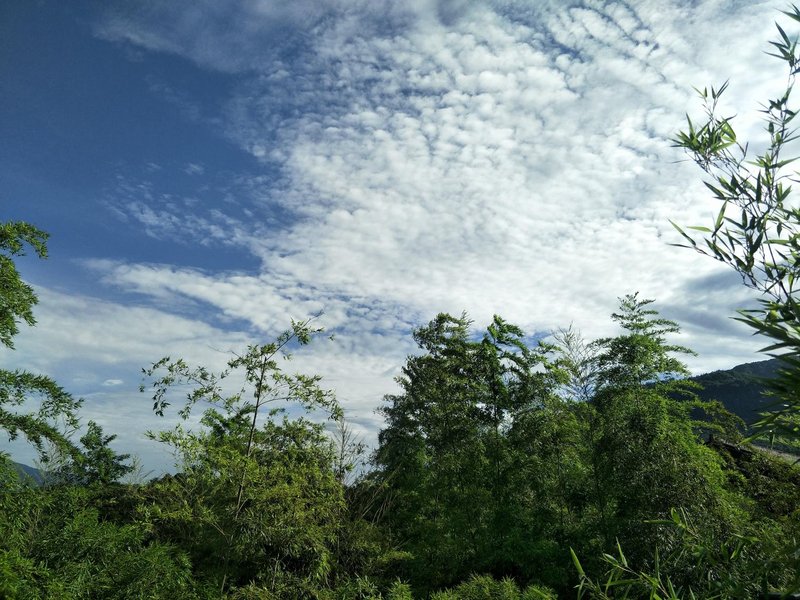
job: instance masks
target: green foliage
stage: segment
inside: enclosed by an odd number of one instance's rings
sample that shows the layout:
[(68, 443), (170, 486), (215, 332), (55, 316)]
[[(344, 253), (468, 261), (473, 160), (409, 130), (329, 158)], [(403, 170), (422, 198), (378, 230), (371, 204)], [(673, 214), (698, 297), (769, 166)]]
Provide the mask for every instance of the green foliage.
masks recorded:
[(118, 436), (114, 435), (104, 435), (102, 427), (92, 420), (87, 423), (87, 431), (80, 439), (82, 449), (73, 457), (68, 457), (67, 462), (51, 475), (51, 479), (62, 482), (80, 485), (92, 485), (107, 486), (118, 481), (133, 470), (133, 466), (124, 463), (130, 459), (130, 454), (118, 454), (108, 445)]
[[(160, 374), (152, 383), (154, 412), (161, 417), (170, 403), (167, 399), (168, 393), (176, 387), (190, 388), (185, 395), (184, 407), (178, 413), (184, 419), (188, 418), (194, 405), (199, 402), (204, 402), (228, 413), (252, 412), (254, 423), (262, 406), (278, 402), (292, 402), (308, 410), (319, 409), (327, 410), (335, 417), (341, 413), (333, 395), (319, 388), (320, 377), (300, 374), (287, 374), (282, 372), (278, 363), (279, 359), (287, 360), (291, 358), (289, 351), (292, 345), (306, 345), (323, 330), (311, 326), (311, 320), (292, 323), (291, 328), (281, 333), (275, 341), (264, 345), (250, 345), (244, 353), (228, 361), (228, 369), (219, 374), (214, 374), (204, 367), (191, 367), (181, 359), (174, 360), (164, 357), (142, 372), (147, 378)], [(237, 392), (225, 395), (221, 384), (237, 371), (243, 377)], [(254, 400), (246, 400), (248, 391)], [(145, 384), (141, 384), (140, 391), (145, 392)]]
[(407, 583), (395, 580), (390, 587), (387, 593), (387, 600), (413, 600), (411, 588)]
[[(782, 587), (797, 577), (775, 543), (776, 530), (762, 524), (749, 525), (745, 534), (735, 532), (728, 536), (710, 535), (687, 515), (686, 511), (673, 509), (668, 520), (661, 522), (678, 535), (679, 540), (668, 559), (662, 562), (657, 552), (654, 564), (648, 569), (635, 568), (617, 543), (616, 555), (604, 554), (603, 561), (607, 568), (603, 576), (594, 578), (585, 571), (575, 552), (571, 550), (573, 561), (581, 579), (578, 589), (578, 598), (591, 598), (601, 600), (616, 598), (654, 598), (666, 600), (692, 599), (696, 598), (734, 600), (742, 598), (765, 597), (766, 593)], [(667, 562), (681, 565), (683, 583), (676, 583), (676, 578), (665, 573), (662, 567)]]
[[(0, 369), (0, 428), (5, 429), (11, 440), (21, 434), (41, 452), (46, 441), (53, 444), (62, 452), (74, 454), (74, 448), (55, 424), (62, 419), (67, 430), (77, 424), (76, 412), (82, 402), (75, 399), (49, 378), (20, 370), (12, 371)], [(20, 320), (30, 325), (36, 324), (32, 310), (38, 299), (32, 287), (23, 282), (13, 259), (24, 255), (26, 245), (30, 246), (41, 259), (47, 256), (46, 242), (48, 234), (24, 222), (0, 222), (0, 344), (10, 349), (14, 349), (13, 338), (19, 331), (18, 324)], [(17, 409), (27, 400), (36, 400), (40, 406), (35, 413), (24, 413)]]
[[(146, 518), (154, 523), (163, 535), (189, 549), (199, 574), (216, 582), (221, 591), (247, 586), (268, 589), (275, 593), (287, 585), (319, 585), (329, 577), (333, 561), (332, 550), (343, 509), (341, 485), (335, 476), (333, 447), (322, 426), (301, 418), (277, 420), (284, 410), (281, 405), (309, 410), (326, 410), (334, 418), (341, 412), (333, 396), (319, 387), (319, 377), (282, 373), (277, 360), (288, 357), (287, 350), (291, 343), (307, 344), (317, 331), (306, 322), (296, 323), (273, 343), (249, 347), (245, 353), (230, 360), (226, 371), (216, 375), (203, 367), (191, 368), (182, 360), (163, 359), (144, 372), (149, 376), (159, 375), (152, 384), (155, 413), (162, 415), (173, 387), (188, 388), (180, 415), (186, 420), (198, 401), (210, 405), (201, 418), (201, 431), (187, 430), (180, 426), (151, 436), (173, 447), (180, 460), (180, 474), (165, 478), (153, 486), (153, 502), (146, 510)], [(234, 375), (239, 381), (232, 394), (226, 392)]]
[(674, 354), (695, 354), (690, 349), (681, 346), (667, 343), (665, 336), (679, 332), (679, 327), (675, 322), (658, 317), (658, 312), (647, 307), (655, 301), (648, 299), (640, 299), (637, 293), (620, 298), (620, 311), (612, 314), (612, 318), (626, 333), (613, 338), (601, 339), (594, 343), (601, 349), (596, 359), (598, 374), (598, 400), (602, 399), (608, 391), (614, 394), (628, 390), (639, 390), (649, 383), (660, 393), (667, 386), (688, 386), (682, 378), (688, 375), (687, 369)]
[[(766, 102), (762, 111), (769, 139), (763, 152), (749, 160), (747, 145), (739, 141), (731, 125), (731, 119), (718, 116), (718, 102), (727, 85), (700, 93), (705, 105), (705, 123), (697, 128), (689, 120), (689, 130), (678, 134), (674, 144), (684, 149), (709, 176), (706, 186), (722, 204), (712, 227), (692, 227), (704, 236), (701, 245), (680, 227), (676, 227), (690, 247), (735, 269), (745, 284), (762, 293), (760, 308), (740, 311), (739, 319), (772, 342), (763, 351), (776, 353), (783, 366), (769, 385), (775, 398), (771, 414), (755, 425), (760, 433), (781, 436), (796, 440), (800, 437), (800, 305), (797, 285), (800, 273), (800, 209), (790, 196), (796, 173), (790, 166), (796, 157), (784, 157), (786, 146), (798, 138), (794, 125), (796, 111), (792, 106), (792, 93), (800, 62), (797, 40), (789, 37), (781, 26), (776, 24), (778, 35), (772, 42), (770, 55), (784, 62), (787, 70), (787, 80), (783, 90), (777, 97)], [(794, 6), (783, 13), (796, 23), (800, 22), (800, 9)], [(791, 551), (795, 572), (800, 572), (796, 540)], [(754, 577), (754, 572), (744, 572), (739, 577), (746, 580)], [(730, 571), (734, 565), (729, 560), (724, 567)]]
[(585, 543), (587, 516), (594, 513), (589, 486), (589, 470), (586, 460), (585, 434), (579, 404), (553, 396), (537, 407), (518, 414), (507, 434), (510, 462), (505, 519), (506, 539), (493, 573), (497, 576), (514, 575), (522, 582), (535, 581), (554, 587), (563, 587), (571, 578), (564, 548), (580, 539)]
[[(739, 530), (747, 518), (747, 502), (730, 489), (721, 458), (701, 441), (691, 415), (694, 385), (682, 379), (687, 370), (676, 356), (690, 351), (667, 340), (679, 331), (676, 324), (659, 316), (648, 301), (633, 294), (620, 299), (620, 310), (612, 316), (622, 330), (618, 336), (584, 344), (573, 331), (556, 339), (559, 345), (525, 349), (521, 332), (498, 319), (481, 339), (471, 335), (467, 319), (442, 315), (414, 334), (425, 354), (409, 358), (401, 383), (403, 394), (387, 397), (387, 427), (381, 432), (377, 454), (378, 477), (386, 507), (380, 519), (396, 544), (410, 555), (400, 572), (422, 595), (462, 581), (471, 572), (487, 572), (498, 578), (509, 577), (522, 584), (541, 583), (567, 591), (571, 577), (567, 547), (572, 546), (593, 557), (619, 542), (642, 569), (653, 565), (653, 552), (672, 553), (681, 540), (665, 523), (674, 507), (681, 507), (687, 515), (702, 516), (702, 535), (721, 540), (726, 530)], [(680, 575), (686, 562), (676, 557), (663, 566), (681, 584), (700, 574)], [(593, 572), (603, 566), (591, 561)]]
[(149, 540), (146, 529), (136, 524), (121, 525), (102, 518), (97, 508), (92, 505), (94, 497), (85, 487), (34, 487), (20, 482), (7, 464), (2, 467), (3, 484), (0, 488), (0, 582), (0, 595), (5, 598), (115, 598), (193, 598), (189, 566), (184, 554), (170, 546)]
[(40, 536), (34, 543), (33, 554), (48, 566), (50, 577), (45, 587), (46, 595), (73, 598), (105, 598), (178, 597), (191, 598), (189, 565), (185, 557), (167, 546), (159, 544), (144, 545), (144, 530), (134, 525), (122, 526), (100, 521), (96, 510), (78, 508), (74, 514), (67, 516), (59, 523), (60, 527), (41, 531)]
[[(619, 544), (617, 544), (617, 555), (603, 554), (603, 560), (608, 568), (601, 581), (593, 579), (587, 574), (575, 552), (570, 550), (575, 567), (581, 578), (577, 595), (577, 599), (589, 598), (595, 600), (608, 600), (617, 599), (622, 600), (634, 598), (648, 598), (652, 600), (678, 600), (684, 598), (679, 589), (676, 589), (670, 580), (663, 577), (657, 562), (653, 572), (640, 571), (631, 567)], [(687, 600), (696, 598), (691, 590), (685, 598)]]
[[(10, 439), (15, 439), (21, 434), (39, 450), (43, 451), (45, 442), (53, 443), (60, 451), (73, 454), (77, 452), (57, 425), (60, 420), (68, 430), (78, 426), (77, 411), (83, 401), (74, 398), (50, 378), (25, 371), (9, 371), (0, 369), (0, 427), (6, 430)], [(18, 412), (18, 407), (31, 400), (39, 404), (38, 411), (31, 413)]]
[(47, 572), (38, 567), (35, 561), (25, 555), (27, 537), (27, 515), (35, 501), (35, 489), (19, 477), (10, 460), (4, 455), (0, 454), (0, 561), (0, 597), (15, 598), (35, 598), (39, 597), (35, 582)]
[[(555, 336), (555, 344), (528, 345), (522, 330), (496, 316), (483, 334), (473, 334), (469, 319), (442, 314), (413, 333), (422, 353), (409, 358), (398, 381), (401, 392), (387, 397), (373, 472), (357, 472), (365, 448), (350, 432), (334, 397), (320, 387), (320, 377), (286, 373), (281, 368), (292, 347), (307, 344), (319, 331), (307, 321), (296, 323), (270, 344), (250, 346), (218, 373), (165, 357), (143, 372), (150, 381), (154, 412), (160, 416), (177, 401), (183, 422), (173, 429), (149, 434), (175, 451), (179, 472), (141, 486), (115, 483), (133, 468), (109, 446), (114, 439), (91, 420), (76, 449), (55, 425), (60, 421), (75, 429), (79, 403), (50, 380), (24, 372), (0, 371), (0, 423), (12, 436), (23, 435), (40, 448), (53, 474), (44, 488), (22, 482), (7, 460), (0, 464), (0, 596), (12, 598), (316, 598), (320, 600), (380, 599), (411, 600), (412, 594), (439, 599), (546, 599), (561, 595), (600, 598), (738, 598), (790, 587), (797, 572), (792, 542), (800, 533), (796, 469), (724, 438), (701, 439), (701, 432), (736, 431), (732, 425), (694, 422), (690, 411), (700, 405), (710, 415), (719, 407), (698, 401), (679, 356), (691, 351), (669, 341), (679, 326), (659, 316), (649, 300), (625, 295), (612, 318), (622, 330), (617, 336), (586, 343), (571, 328)], [(694, 146), (708, 157), (733, 147), (729, 122)], [(37, 238), (35, 230), (10, 228), (3, 239), (9, 260)], [(18, 408), (30, 398), (38, 401), (38, 412), (26, 414)], [(331, 437), (319, 415), (328, 416), (339, 428)], [(10, 322), (29, 321), (19, 310)]]
[(472, 571), (514, 568), (520, 557), (510, 549), (521, 541), (512, 531), (516, 526), (510, 482), (517, 475), (508, 436), (517, 415), (543, 406), (551, 378), (543, 347), (531, 349), (524, 344), (521, 330), (496, 317), (481, 339), (472, 339), (467, 318), (440, 315), (427, 326), (416, 330), (413, 336), (425, 354), (409, 358), (399, 382), (404, 393), (386, 398), (388, 404), (383, 411), (388, 424), (380, 434), (376, 459), (387, 504), (384, 522), (399, 545), (411, 555), (406, 574), (420, 590), (430, 590), (459, 581)]
[(466, 581), (451, 589), (432, 594), (431, 600), (555, 600), (556, 596), (551, 590), (537, 586), (529, 586), (521, 591), (516, 583), (508, 578), (497, 580), (488, 576), (478, 576), (474, 575)]
[[(697, 128), (689, 119), (689, 129), (676, 135), (675, 145), (684, 149), (709, 176), (706, 186), (721, 203), (721, 207), (711, 227), (689, 227), (705, 236), (700, 244), (681, 227), (674, 225), (688, 243), (683, 245), (731, 266), (740, 274), (745, 284), (763, 294), (760, 308), (741, 311), (738, 319), (773, 341), (764, 351), (777, 352), (784, 367), (771, 387), (776, 397), (772, 415), (760, 423), (761, 431), (778, 431), (796, 437), (800, 434), (800, 421), (792, 416), (800, 412), (800, 307), (797, 297), (800, 263), (800, 210), (791, 199), (794, 171), (789, 168), (796, 157), (784, 158), (785, 147), (797, 138), (793, 122), (797, 112), (791, 107), (792, 93), (800, 58), (796, 40), (791, 39), (777, 23), (779, 36), (770, 43), (774, 51), (769, 54), (783, 61), (787, 68), (787, 81), (783, 92), (777, 98), (766, 101), (762, 111), (769, 139), (764, 151), (750, 160), (747, 145), (739, 141), (729, 119), (718, 116), (718, 103), (728, 84), (719, 89), (701, 90), (700, 95), (705, 105), (705, 122)], [(800, 9), (794, 6), (785, 13), (794, 22), (800, 22)]]
[(768, 450), (757, 447), (734, 444), (712, 437), (708, 442), (725, 460), (727, 473), (732, 485), (756, 504), (751, 510), (761, 515), (779, 519), (789, 516), (800, 506), (800, 467), (786, 456), (774, 455)]
[(46, 576), (46, 571), (38, 567), (28, 558), (22, 556), (15, 550), (0, 549), (0, 597), (11, 600), (22, 599), (34, 600), (42, 597), (35, 584), (36, 581)]
[[(620, 311), (611, 316), (624, 331), (617, 337), (598, 340), (596, 392), (589, 402), (579, 407), (580, 420), (585, 424), (582, 429), (591, 490), (594, 524), (599, 534), (600, 547), (607, 550), (619, 542), (636, 564), (652, 563), (653, 552), (668, 552), (675, 541), (655, 520), (667, 518), (674, 507), (681, 507), (693, 515), (703, 515), (703, 526), (710, 532), (729, 528), (744, 518), (738, 500), (725, 488), (726, 480), (721, 461), (714, 452), (701, 443), (690, 417), (690, 408), (694, 405), (692, 384), (676, 377), (687, 374), (685, 367), (674, 355), (691, 351), (666, 341), (666, 335), (678, 333), (677, 324), (659, 317), (649, 306), (653, 302), (630, 295), (620, 299)], [(665, 566), (674, 572), (680, 567), (672, 563)], [(585, 546), (591, 557), (598, 550)]]
[[(228, 580), (231, 586), (271, 583), (289, 572), (319, 584), (330, 574), (332, 551), (342, 507), (341, 490), (332, 470), (333, 455), (330, 443), (320, 427), (303, 420), (268, 423), (254, 433), (251, 457), (246, 457), (243, 452), (247, 439), (247, 427), (241, 422), (209, 421), (205, 423), (224, 429), (224, 436), (217, 431), (174, 434), (169, 441), (182, 454), (183, 466), (180, 475), (164, 478), (151, 487), (153, 502), (146, 509), (146, 519), (153, 523), (160, 535), (177, 542), (190, 551), (198, 573), (205, 577)], [(248, 482), (240, 496), (237, 489), (244, 472)]]
[(23, 282), (17, 270), (13, 258), (25, 255), (25, 245), (31, 246), (40, 258), (45, 258), (47, 254), (46, 242), (49, 235), (25, 222), (0, 222), (0, 291), (0, 344), (13, 349), (13, 338), (18, 332), (18, 324), (20, 319), (29, 325), (35, 325), (35, 320), (32, 310), (38, 300), (31, 286)]

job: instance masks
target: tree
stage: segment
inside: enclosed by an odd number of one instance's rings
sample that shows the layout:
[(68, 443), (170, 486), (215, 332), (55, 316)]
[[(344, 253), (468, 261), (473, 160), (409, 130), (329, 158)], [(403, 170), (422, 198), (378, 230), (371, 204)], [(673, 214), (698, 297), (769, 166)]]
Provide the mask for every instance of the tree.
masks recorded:
[(597, 358), (599, 351), (597, 344), (587, 342), (578, 330), (571, 326), (557, 330), (554, 335), (554, 349), (557, 355), (556, 365), (564, 372), (565, 380), (561, 387), (561, 396), (570, 401), (588, 402), (593, 395), (596, 388), (598, 371)]
[(66, 463), (52, 474), (54, 479), (60, 482), (86, 486), (91, 485), (108, 486), (116, 482), (133, 471), (134, 467), (125, 463), (132, 457), (128, 454), (118, 454), (110, 447), (110, 443), (118, 436), (114, 435), (104, 435), (102, 427), (94, 421), (89, 421), (87, 425), (87, 432), (79, 439), (82, 447), (77, 455), (66, 457)]
[(616, 337), (599, 339), (595, 344), (601, 349), (596, 361), (598, 368), (597, 378), (596, 403), (601, 402), (606, 395), (614, 395), (625, 390), (639, 390), (648, 385), (660, 390), (692, 387), (683, 378), (689, 374), (684, 364), (673, 354), (695, 354), (689, 348), (666, 343), (666, 335), (679, 333), (679, 327), (675, 322), (658, 317), (658, 311), (648, 308), (654, 301), (650, 299), (640, 299), (636, 293), (620, 298), (619, 312), (612, 313), (612, 319), (626, 332)]
[(440, 314), (426, 326), (415, 330), (414, 339), (425, 354), (410, 357), (398, 381), (403, 392), (385, 398), (386, 427), (380, 432), (376, 461), (388, 501), (384, 522), (398, 545), (411, 554), (408, 574), (419, 590), (427, 591), (457, 582), (471, 572), (499, 572), (519, 567), (519, 557), (511, 548), (518, 546), (515, 482), (519, 482), (509, 434), (519, 416), (543, 406), (551, 377), (545, 358), (548, 347), (527, 348), (521, 329), (496, 316), (481, 338), (472, 335), (468, 318)]
[(26, 245), (31, 246), (39, 258), (46, 258), (47, 254), (46, 242), (48, 238), (48, 234), (25, 222), (8, 222), (0, 224), (0, 291), (0, 343), (13, 350), (13, 338), (18, 332), (18, 324), (20, 320), (32, 326), (35, 322), (32, 308), (39, 301), (31, 286), (22, 281), (13, 259), (24, 255)]
[[(66, 428), (71, 429), (77, 426), (77, 411), (81, 403), (60, 387), (50, 378), (25, 371), (0, 369), (0, 427), (4, 429), (12, 440), (21, 434), (41, 452), (45, 443), (50, 442), (66, 453), (75, 453), (74, 447), (56, 425), (57, 420), (62, 419)], [(46, 233), (24, 222), (8, 222), (0, 224), (0, 343), (13, 351), (13, 339), (19, 330), (18, 326), (20, 321), (34, 326), (33, 306), (39, 301), (33, 288), (22, 280), (13, 259), (24, 255), (26, 246), (31, 246), (41, 259), (47, 256), (46, 242), (48, 237)], [(39, 407), (35, 413), (22, 413), (17, 408), (29, 400), (38, 401)]]
[(507, 432), (507, 443), (509, 448), (508, 495), (505, 524), (505, 542), (501, 548), (504, 572), (494, 571), (495, 576), (512, 575), (522, 582), (534, 582), (565, 590), (569, 588), (571, 574), (564, 549), (570, 546), (585, 546), (592, 533), (587, 532), (588, 515), (593, 512), (593, 496), (588, 475), (585, 424), (581, 419), (583, 413), (580, 408), (587, 405), (560, 397), (555, 391), (561, 387), (554, 383), (551, 391), (542, 397), (542, 401), (516, 415)]
[(353, 472), (363, 466), (365, 461), (366, 446), (361, 437), (355, 433), (343, 414), (336, 419), (336, 427), (334, 433), (334, 439), (336, 454), (336, 461), (335, 470), (337, 479), (345, 486), (350, 486), (357, 475)]
[(622, 329), (621, 335), (597, 340), (597, 384), (591, 400), (577, 406), (585, 438), (592, 498), (588, 515), (593, 514), (604, 552), (608, 552), (619, 542), (634, 564), (646, 564), (652, 560), (654, 549), (662, 555), (672, 549), (673, 539), (663, 527), (652, 522), (669, 518), (672, 509), (678, 507), (695, 517), (701, 517), (705, 531), (719, 533), (741, 521), (738, 502), (725, 488), (726, 479), (719, 456), (701, 442), (690, 417), (690, 409), (694, 406), (693, 385), (682, 377), (688, 372), (676, 355), (691, 353), (687, 348), (669, 343), (667, 336), (678, 333), (678, 324), (660, 317), (651, 306), (653, 301), (631, 294), (620, 299), (620, 309), (611, 316)]
[(475, 529), (484, 527), (485, 518), (482, 514), (487, 504), (481, 490), (483, 454), (478, 421), (478, 381), (472, 377), (477, 344), (469, 339), (470, 322), (464, 314), (459, 318), (441, 314), (427, 325), (414, 331), (414, 340), (427, 354), (409, 358), (399, 382), (404, 393), (384, 398), (388, 405), (382, 409), (387, 425), (380, 433), (376, 460), (390, 502), (385, 523), (402, 548), (409, 551), (413, 557), (408, 574), (414, 577), (413, 583), (434, 589), (457, 580), (465, 564), (475, 560), (477, 549), (472, 541)]
[[(784, 365), (772, 386), (776, 401), (772, 414), (757, 425), (763, 431), (776, 431), (800, 438), (800, 330), (800, 301), (798, 297), (800, 278), (800, 209), (790, 196), (796, 173), (790, 166), (797, 157), (784, 157), (786, 146), (798, 138), (793, 122), (797, 114), (791, 103), (794, 83), (800, 68), (800, 54), (796, 38), (791, 39), (777, 22), (778, 37), (770, 43), (773, 56), (784, 62), (787, 68), (787, 82), (779, 96), (767, 101), (762, 109), (768, 137), (765, 151), (750, 159), (747, 144), (739, 140), (732, 125), (733, 118), (719, 116), (719, 101), (728, 86), (727, 82), (718, 88), (705, 88), (699, 93), (706, 109), (703, 124), (695, 124), (688, 118), (688, 129), (677, 134), (674, 144), (685, 150), (710, 178), (704, 183), (721, 205), (712, 225), (683, 228), (672, 223), (687, 242), (679, 245), (690, 248), (732, 267), (742, 278), (745, 285), (761, 293), (760, 308), (739, 311), (739, 319), (773, 342), (762, 351), (775, 352)], [(800, 9), (794, 6), (783, 14), (800, 23)], [(693, 232), (699, 232), (703, 236), (698, 243)]]
[(320, 377), (283, 373), (277, 361), (288, 358), (291, 346), (307, 344), (319, 331), (306, 322), (295, 322), (272, 343), (250, 346), (244, 353), (229, 360), (227, 369), (218, 375), (203, 367), (191, 367), (182, 360), (161, 359), (143, 373), (152, 378), (153, 408), (160, 415), (169, 405), (176, 388), (186, 390), (184, 406), (178, 413), (186, 420), (197, 403), (206, 403), (199, 432), (181, 427), (151, 435), (154, 439), (172, 446), (180, 459), (180, 473), (156, 484), (149, 516), (166, 536), (190, 547), (194, 558), (207, 577), (216, 578), (221, 593), (230, 587), (268, 583), (273, 590), (291, 580), (293, 585), (317, 584), (328, 576), (342, 497), (341, 484), (335, 478), (333, 446), (320, 425), (301, 418), (291, 420), (282, 416), (284, 408), (326, 411), (334, 419), (342, 412), (332, 394), (319, 388)]

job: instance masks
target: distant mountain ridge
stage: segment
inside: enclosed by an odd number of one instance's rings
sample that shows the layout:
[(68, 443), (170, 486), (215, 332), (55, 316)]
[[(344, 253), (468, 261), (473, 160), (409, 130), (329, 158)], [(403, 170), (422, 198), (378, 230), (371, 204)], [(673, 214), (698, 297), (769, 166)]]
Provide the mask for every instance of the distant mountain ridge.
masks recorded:
[(718, 400), (729, 410), (744, 420), (749, 426), (759, 420), (759, 413), (766, 411), (775, 399), (764, 395), (766, 388), (763, 380), (775, 378), (781, 362), (776, 359), (747, 363), (739, 365), (727, 370), (719, 370), (690, 378), (704, 387), (696, 393), (703, 400)]
[(12, 464), (22, 479), (31, 479), (36, 485), (40, 485), (43, 483), (44, 479), (40, 470), (25, 464), (14, 462)]

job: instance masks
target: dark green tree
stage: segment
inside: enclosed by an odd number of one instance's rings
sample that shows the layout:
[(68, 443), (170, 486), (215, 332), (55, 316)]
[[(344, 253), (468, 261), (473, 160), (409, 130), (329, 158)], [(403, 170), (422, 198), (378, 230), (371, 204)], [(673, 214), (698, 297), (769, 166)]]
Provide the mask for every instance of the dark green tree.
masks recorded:
[(506, 523), (507, 539), (502, 548), (504, 569), (494, 571), (495, 576), (513, 576), (522, 583), (534, 582), (563, 590), (571, 589), (572, 575), (564, 548), (587, 546), (587, 515), (593, 512), (592, 495), (586, 457), (584, 425), (581, 421), (581, 405), (553, 393), (545, 395), (543, 400), (516, 415), (507, 435), (510, 459), (508, 490), (509, 498)]
[(110, 446), (117, 435), (105, 435), (101, 426), (92, 420), (87, 423), (87, 431), (80, 439), (79, 453), (67, 458), (65, 464), (52, 474), (52, 478), (56, 481), (78, 485), (90, 485), (109, 486), (133, 471), (133, 466), (125, 463), (132, 457), (128, 454), (118, 454)]
[(697, 516), (702, 515), (706, 526), (720, 530), (737, 517), (737, 510), (725, 488), (725, 477), (718, 456), (705, 446), (694, 429), (690, 414), (693, 403), (692, 384), (682, 377), (688, 374), (686, 368), (675, 355), (691, 353), (687, 348), (667, 342), (667, 336), (679, 332), (677, 324), (661, 317), (649, 306), (653, 303), (634, 294), (620, 299), (620, 311), (611, 315), (624, 332), (619, 336), (598, 340), (598, 385), (592, 401), (583, 407), (593, 483), (600, 527), (607, 552), (618, 539), (633, 560), (641, 561), (652, 555), (654, 548), (666, 549), (668, 539), (658, 527), (645, 525), (648, 520), (668, 518), (673, 508), (680, 507)]
[(467, 316), (456, 317), (443, 314), (414, 332), (414, 338), (425, 354), (410, 357), (398, 381), (403, 392), (386, 398), (386, 426), (380, 433), (376, 461), (387, 497), (384, 523), (400, 547), (411, 554), (407, 575), (422, 592), (458, 582), (472, 571), (499, 572), (515, 568), (517, 560), (510, 548), (518, 544), (514, 506), (515, 493), (511, 488), (517, 474), (508, 435), (517, 416), (543, 405), (550, 375), (545, 366), (545, 348), (528, 349), (520, 329), (496, 317), (481, 339), (472, 336)]
[(13, 350), (13, 338), (19, 331), (18, 327), (20, 320), (32, 326), (35, 322), (33, 308), (38, 299), (32, 287), (23, 281), (15, 265), (14, 258), (24, 256), (26, 245), (31, 247), (40, 258), (46, 258), (48, 234), (24, 222), (8, 222), (0, 224), (0, 291), (0, 343)]
[[(4, 428), (12, 440), (21, 434), (39, 450), (48, 442), (59, 448), (61, 452), (74, 453), (75, 449), (58, 426), (58, 420), (68, 431), (77, 426), (76, 413), (82, 401), (75, 399), (49, 378), (22, 370), (12, 370), (0, 369), (0, 428)], [(19, 331), (19, 321), (34, 325), (33, 309), (38, 299), (32, 287), (23, 281), (13, 259), (24, 255), (26, 247), (30, 246), (41, 259), (47, 256), (46, 242), (48, 237), (46, 233), (24, 222), (7, 222), (0, 224), (0, 344), (13, 351), (13, 338)], [(35, 412), (22, 413), (19, 409), (25, 402), (39, 404)]]

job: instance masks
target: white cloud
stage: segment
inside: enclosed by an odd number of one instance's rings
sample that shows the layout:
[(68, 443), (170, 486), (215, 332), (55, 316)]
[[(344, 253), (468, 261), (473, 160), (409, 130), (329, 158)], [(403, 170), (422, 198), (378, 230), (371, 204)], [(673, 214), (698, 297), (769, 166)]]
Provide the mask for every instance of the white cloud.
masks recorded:
[[(509, 4), (502, 11), (477, 4), (458, 6), (458, 18), (444, 22), (430, 3), (397, 17), (387, 36), (372, 26), (353, 28), (354, 18), (370, 23), (386, 7), (343, 10), (335, 2), (299, 14), (246, 6), (227, 15), (234, 22), (252, 18), (251, 32), (280, 23), (300, 28), (330, 13), (339, 16), (319, 25), (293, 62), (251, 42), (243, 49), (217, 34), (215, 25), (172, 37), (194, 41), (170, 50), (215, 68), (236, 62), (256, 72), (228, 102), (228, 135), (256, 157), (283, 170), (280, 183), (270, 182), (269, 199), (296, 216), (293, 224), (265, 235), (248, 235), (248, 226), (240, 221), (219, 222), (210, 240), (236, 240), (263, 259), (261, 275), (196, 274), (168, 267), (118, 266), (108, 278), (118, 285), (157, 296), (167, 290), (217, 306), (226, 314), (268, 329), (293, 312), (327, 311), (337, 327), (351, 318), (348, 306), (362, 299), (424, 319), (441, 310), (468, 310), (481, 322), (497, 311), (533, 330), (545, 330), (572, 320), (593, 331), (608, 333), (597, 319), (613, 310), (616, 297), (635, 289), (673, 305), (686, 278), (711, 277), (721, 267), (666, 245), (677, 238), (667, 221), (700, 222), (713, 210), (695, 172), (669, 146), (669, 138), (683, 122), (682, 112), (693, 105), (691, 85), (729, 75), (744, 80), (733, 103), (750, 107), (776, 75), (761, 52), (770, 27), (768, 5), (721, 9), (719, 2), (706, 2), (688, 11), (682, 4), (587, 2), (580, 6)], [(163, 37), (164, 31), (146, 19), (125, 22)], [(412, 320), (387, 317), (383, 324), (396, 331)], [(168, 211), (153, 216), (165, 228), (173, 218)], [(159, 50), (159, 43), (144, 41), (140, 45)], [(207, 50), (197, 53), (198, 38)]]
[(184, 168), (184, 172), (189, 175), (202, 175), (206, 172), (204, 166), (196, 163), (188, 163)]

